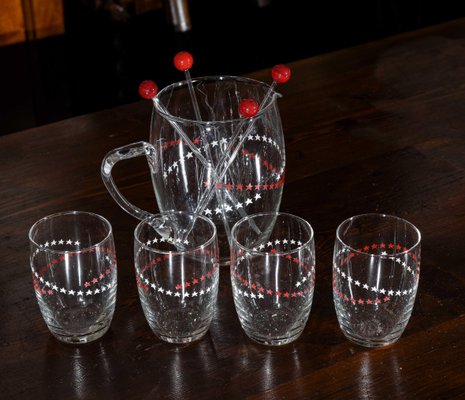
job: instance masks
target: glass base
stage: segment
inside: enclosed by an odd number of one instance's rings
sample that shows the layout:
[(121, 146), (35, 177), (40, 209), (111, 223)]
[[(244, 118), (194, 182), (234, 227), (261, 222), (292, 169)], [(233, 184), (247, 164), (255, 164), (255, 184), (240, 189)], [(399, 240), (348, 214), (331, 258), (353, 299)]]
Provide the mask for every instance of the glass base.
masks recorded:
[(105, 325), (98, 330), (90, 333), (81, 335), (63, 334), (57, 332), (51, 331), (52, 335), (61, 342), (69, 344), (83, 344), (92, 342), (101, 338), (109, 329), (110, 325)]
[(273, 346), (279, 346), (288, 344), (293, 342), (299, 338), (302, 332), (303, 331), (300, 331), (291, 336), (285, 337), (280, 337), (274, 338), (258, 336), (246, 331), (245, 330), (246, 335), (253, 341), (262, 345)]
[(174, 337), (163, 335), (160, 334), (154, 331), (157, 337), (166, 342), (176, 344), (185, 344), (194, 342), (201, 339), (206, 333), (208, 329), (204, 331), (203, 331), (191, 336), (181, 337)]
[(363, 347), (372, 348), (386, 347), (396, 342), (400, 338), (398, 337), (376, 338), (364, 338), (352, 335), (346, 332), (343, 332), (346, 338), (353, 343)]

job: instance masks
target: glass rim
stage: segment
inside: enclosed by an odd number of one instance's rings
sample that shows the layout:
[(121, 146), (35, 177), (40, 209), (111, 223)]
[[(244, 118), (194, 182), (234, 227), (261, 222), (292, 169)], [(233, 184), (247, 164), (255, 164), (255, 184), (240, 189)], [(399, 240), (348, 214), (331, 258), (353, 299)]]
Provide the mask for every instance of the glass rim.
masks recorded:
[[(278, 212), (266, 212), (251, 214), (241, 219), (235, 223), (231, 231), (231, 238), (234, 243), (241, 249), (249, 253), (257, 255), (262, 255), (277, 256), (282, 257), (280, 256), (291, 254), (302, 249), (310, 244), (314, 239), (314, 231), (310, 223), (306, 220), (296, 215), (289, 213), (276, 211)], [(254, 250), (243, 245), (235, 238), (235, 233), (239, 226), (248, 221), (258, 217), (263, 217), (265, 216), (283, 216), (292, 218), (299, 221), (309, 233), (310, 235), (309, 239), (296, 248), (288, 251), (277, 253), (267, 252), (269, 251), (263, 252), (258, 250)]]
[[(148, 251), (155, 252), (162, 254), (184, 254), (198, 250), (202, 249), (209, 246), (213, 242), (217, 236), (217, 229), (215, 223), (210, 219), (200, 214), (183, 211), (169, 211), (158, 213), (144, 219), (139, 222), (134, 230), (134, 238), (138, 245)], [(212, 236), (211, 234), (210, 238), (200, 245), (186, 250), (164, 250), (148, 246), (146, 243), (141, 241), (138, 236), (143, 225), (148, 223), (151, 220), (161, 216), (172, 215), (174, 214), (191, 216), (195, 218), (199, 218), (207, 222), (213, 229)]]
[(403, 218), (394, 215), (381, 213), (366, 213), (364, 214), (355, 215), (344, 220), (339, 224), (336, 230), (336, 237), (339, 242), (344, 246), (354, 253), (378, 257), (383, 258), (391, 258), (393, 257), (392, 253), (391, 255), (374, 254), (363, 251), (358, 250), (349, 245), (342, 239), (340, 235), (340, 231), (344, 225), (350, 221), (356, 220), (361, 218), (372, 217), (380, 217), (389, 219), (394, 220), (401, 221), (411, 228), (417, 235), (417, 239), (414, 244), (407, 249), (400, 252), (395, 253), (396, 256), (400, 255), (404, 255), (412, 252), (415, 248), (419, 246), (421, 242), (421, 232), (414, 224), (407, 220)]
[[(163, 95), (170, 90), (174, 90), (174, 89), (187, 86), (188, 80), (183, 80), (171, 84), (159, 91), (157, 95), (153, 97), (152, 102), (157, 112), (167, 119), (182, 123), (194, 123), (199, 125), (224, 124), (229, 124), (242, 121), (253, 121), (263, 115), (274, 102), (275, 97), (281, 97), (281, 94), (272, 89), (272, 94), (270, 98), (274, 101), (268, 101), (264, 108), (259, 109), (259, 110), (255, 116), (247, 118), (242, 117), (225, 120), (213, 120), (205, 121), (180, 117), (167, 112), (166, 106), (164, 105), (160, 107), (161, 102), (158, 97)], [(213, 75), (209, 76), (205, 76), (192, 78), (192, 82), (195, 83), (198, 81), (223, 81), (228, 80), (254, 84), (270, 89), (271, 85), (255, 79), (245, 77), (230, 75)]]
[[(73, 211), (66, 211), (50, 214), (38, 220), (33, 224), (29, 230), (28, 237), (31, 243), (35, 246), (39, 248), (43, 251), (50, 253), (64, 254), (71, 253), (81, 253), (100, 246), (110, 238), (112, 234), (112, 226), (110, 222), (104, 217), (98, 214), (92, 212), (75, 210)], [(50, 248), (45, 248), (44, 245), (38, 244), (32, 237), (33, 231), (38, 229), (39, 225), (47, 221), (69, 215), (86, 215), (97, 219), (104, 223), (108, 231), (104, 238), (97, 243), (91, 245), (77, 250), (58, 250)]]

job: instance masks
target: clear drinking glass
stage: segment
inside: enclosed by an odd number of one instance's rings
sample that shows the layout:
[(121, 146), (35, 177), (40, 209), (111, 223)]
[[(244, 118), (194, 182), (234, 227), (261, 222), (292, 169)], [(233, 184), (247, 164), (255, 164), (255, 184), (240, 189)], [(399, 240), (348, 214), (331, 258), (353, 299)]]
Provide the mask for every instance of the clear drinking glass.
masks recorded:
[(151, 329), (161, 339), (171, 343), (187, 343), (200, 339), (208, 330), (216, 308), (219, 277), (219, 264), (216, 228), (212, 221), (203, 216), (182, 212), (170, 212), (156, 215), (139, 223), (135, 230), (134, 250), (136, 277), (139, 295), (144, 313)]
[(29, 235), (31, 253), (30, 262), (34, 287), (39, 306), (44, 319), (51, 333), (59, 340), (68, 343), (86, 343), (97, 339), (104, 335), (109, 328), (114, 313), (117, 285), (117, 268), (115, 249), (111, 225), (104, 217), (88, 212), (72, 211), (53, 214), (38, 221), (30, 228)]
[(231, 278), (235, 305), (242, 327), (247, 335), (256, 342), (269, 345), (282, 345), (296, 340), (302, 332), (310, 314), (315, 284), (315, 255), (313, 230), (309, 223), (299, 217), (284, 213), (262, 213), (249, 216), (237, 222), (232, 229), (231, 264)]
[(411, 223), (398, 217), (381, 214), (365, 214), (350, 218), (341, 223), (337, 229), (333, 260), (333, 295), (337, 317), (342, 331), (347, 338), (357, 344), (367, 347), (378, 347), (388, 345), (398, 340), (406, 327), (412, 313), (419, 280), (420, 266), (420, 247), (421, 235), (418, 229)]

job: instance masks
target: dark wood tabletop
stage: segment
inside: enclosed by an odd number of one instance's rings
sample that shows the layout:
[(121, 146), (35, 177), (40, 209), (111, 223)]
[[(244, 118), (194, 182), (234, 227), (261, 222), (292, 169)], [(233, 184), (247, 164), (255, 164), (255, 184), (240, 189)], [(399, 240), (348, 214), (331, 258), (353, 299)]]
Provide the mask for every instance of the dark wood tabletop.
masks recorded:
[[(308, 219), (316, 231), (317, 271), (315, 297), (309, 321), (300, 339), (289, 345), (271, 348), (253, 343), (243, 333), (234, 309), (228, 267), (221, 269), (218, 310), (207, 335), (197, 343), (179, 346), (162, 342), (151, 332), (142, 312), (134, 276), (132, 234), (137, 221), (120, 209), (105, 189), (100, 176), (100, 161), (110, 149), (135, 141), (148, 140), (151, 102), (141, 102), (0, 137), (0, 307), (0, 398), (11, 399), (230, 399), (299, 399), (310, 398), (355, 399), (465, 398), (465, 19), (443, 25), (292, 63), (293, 79), (279, 88), (283, 96), (279, 104), (286, 140), (287, 170), (281, 209)], [(422, 264), (420, 282), (413, 315), (401, 339), (392, 346), (371, 350), (351, 344), (341, 333), (335, 314), (331, 286), (332, 254), (336, 227), (345, 217), (368, 212), (381, 212), (400, 216), (414, 223), (422, 233)], [(87, 210), (103, 215), (113, 224), (118, 258), (118, 288), (116, 309), (110, 330), (99, 342), (77, 346), (63, 345), (51, 336), (40, 314), (31, 279), (27, 233), (30, 226), (40, 217), (63, 210)], [(141, 159), (119, 163), (114, 172), (119, 185), (130, 200), (143, 208), (157, 211), (146, 163)], [(251, 76), (269, 82), (269, 71), (261, 71)]]

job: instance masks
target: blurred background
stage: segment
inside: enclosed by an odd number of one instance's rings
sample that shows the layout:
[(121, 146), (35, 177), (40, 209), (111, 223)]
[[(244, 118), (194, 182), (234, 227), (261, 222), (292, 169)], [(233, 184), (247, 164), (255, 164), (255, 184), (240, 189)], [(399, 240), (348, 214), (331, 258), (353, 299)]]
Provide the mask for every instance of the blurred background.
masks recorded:
[(276, 0), (0, 0), (0, 135), (75, 116), (105, 109), (139, 100), (137, 92), (138, 84), (145, 79), (154, 79), (160, 87), (183, 78), (183, 74), (173, 68), (172, 61), (174, 54), (182, 49), (192, 52), (195, 60), (191, 75), (224, 74), (240, 75), (259, 69), (355, 45), (465, 16), (465, 3), (457, 0), (427, 1), (423, 0), (330, 0), (320, 1)]

